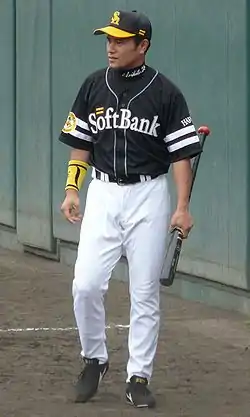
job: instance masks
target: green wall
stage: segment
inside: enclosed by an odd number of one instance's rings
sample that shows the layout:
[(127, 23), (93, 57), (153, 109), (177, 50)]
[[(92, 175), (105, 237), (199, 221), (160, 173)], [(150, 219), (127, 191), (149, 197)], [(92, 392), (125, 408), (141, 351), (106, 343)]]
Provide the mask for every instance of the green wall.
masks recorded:
[[(106, 63), (104, 38), (92, 36), (92, 30), (106, 22), (112, 11), (121, 8), (142, 10), (148, 14), (153, 23), (153, 42), (148, 57), (148, 63), (156, 67), (180, 86), (186, 97), (196, 125), (208, 124), (212, 132), (206, 144), (194, 190), (191, 207), (196, 226), (184, 246), (179, 268), (183, 272), (249, 290), (249, 224), (248, 215), (250, 203), (249, 194), (249, 105), (250, 49), (249, 8), (246, 0), (188, 0), (142, 0), (105, 1), (96, 0), (0, 0), (0, 51), (1, 55), (0, 78), (1, 109), (0, 156), (0, 224), (14, 229), (21, 244), (52, 252), (56, 242), (78, 242), (79, 226), (71, 226), (63, 220), (60, 211), (60, 206), (63, 199), (69, 149), (60, 143), (57, 139), (79, 87), (85, 76)], [(81, 194), (82, 206), (84, 205), (89, 177)]]
[(16, 131), (15, 110), (15, 63), (16, 59), (15, 54), (15, 14), (12, 0), (0, 1), (0, 54), (1, 58), (0, 73), (0, 123), (1, 127), (0, 132), (0, 186), (0, 223), (12, 227), (16, 227), (16, 188), (15, 179), (16, 175), (15, 158), (15, 135)]

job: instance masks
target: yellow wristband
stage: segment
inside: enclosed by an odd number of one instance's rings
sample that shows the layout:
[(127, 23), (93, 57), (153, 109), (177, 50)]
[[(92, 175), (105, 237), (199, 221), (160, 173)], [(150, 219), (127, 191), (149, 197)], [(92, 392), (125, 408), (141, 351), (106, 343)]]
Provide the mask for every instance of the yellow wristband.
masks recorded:
[(82, 185), (89, 167), (89, 164), (85, 162), (77, 160), (70, 160), (68, 164), (68, 174), (66, 183), (65, 190), (72, 189), (79, 191)]

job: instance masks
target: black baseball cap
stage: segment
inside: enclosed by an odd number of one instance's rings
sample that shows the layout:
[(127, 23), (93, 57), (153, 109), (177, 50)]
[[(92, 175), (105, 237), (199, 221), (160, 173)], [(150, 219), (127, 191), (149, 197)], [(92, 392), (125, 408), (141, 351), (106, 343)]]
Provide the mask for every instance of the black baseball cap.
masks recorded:
[(143, 14), (136, 11), (128, 12), (119, 10), (114, 12), (110, 19), (110, 21), (108, 25), (102, 28), (94, 30), (94, 34), (97, 35), (106, 34), (114, 37), (121, 38), (127, 38), (136, 36), (145, 39), (151, 40), (152, 32), (152, 28), (150, 20)]

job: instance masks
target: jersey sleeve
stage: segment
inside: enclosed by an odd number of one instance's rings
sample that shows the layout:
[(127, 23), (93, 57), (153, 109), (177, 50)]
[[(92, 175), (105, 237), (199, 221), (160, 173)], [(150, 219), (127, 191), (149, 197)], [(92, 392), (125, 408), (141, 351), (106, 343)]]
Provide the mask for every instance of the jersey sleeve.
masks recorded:
[(179, 91), (175, 94), (169, 109), (170, 114), (169, 114), (167, 127), (166, 128), (166, 135), (164, 139), (167, 146), (168, 151), (170, 154), (171, 162), (176, 162), (183, 159), (190, 158), (194, 157), (201, 152), (200, 141), (190, 115), (186, 101), (182, 93)]
[(88, 106), (88, 93), (87, 82), (85, 81), (81, 87), (79, 91), (60, 134), (59, 139), (62, 142), (74, 148), (79, 149), (90, 151), (92, 150), (92, 143), (93, 139), (88, 124), (88, 114), (87, 110)]

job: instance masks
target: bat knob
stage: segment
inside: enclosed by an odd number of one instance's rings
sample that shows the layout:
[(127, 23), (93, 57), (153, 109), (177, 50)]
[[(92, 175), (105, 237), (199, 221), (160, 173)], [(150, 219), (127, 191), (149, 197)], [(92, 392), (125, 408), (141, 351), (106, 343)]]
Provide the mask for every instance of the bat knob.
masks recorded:
[(208, 126), (207, 126), (203, 125), (205, 126), (200, 126), (198, 130), (198, 133), (201, 134), (205, 134), (207, 137), (210, 133), (210, 128), (209, 130)]

